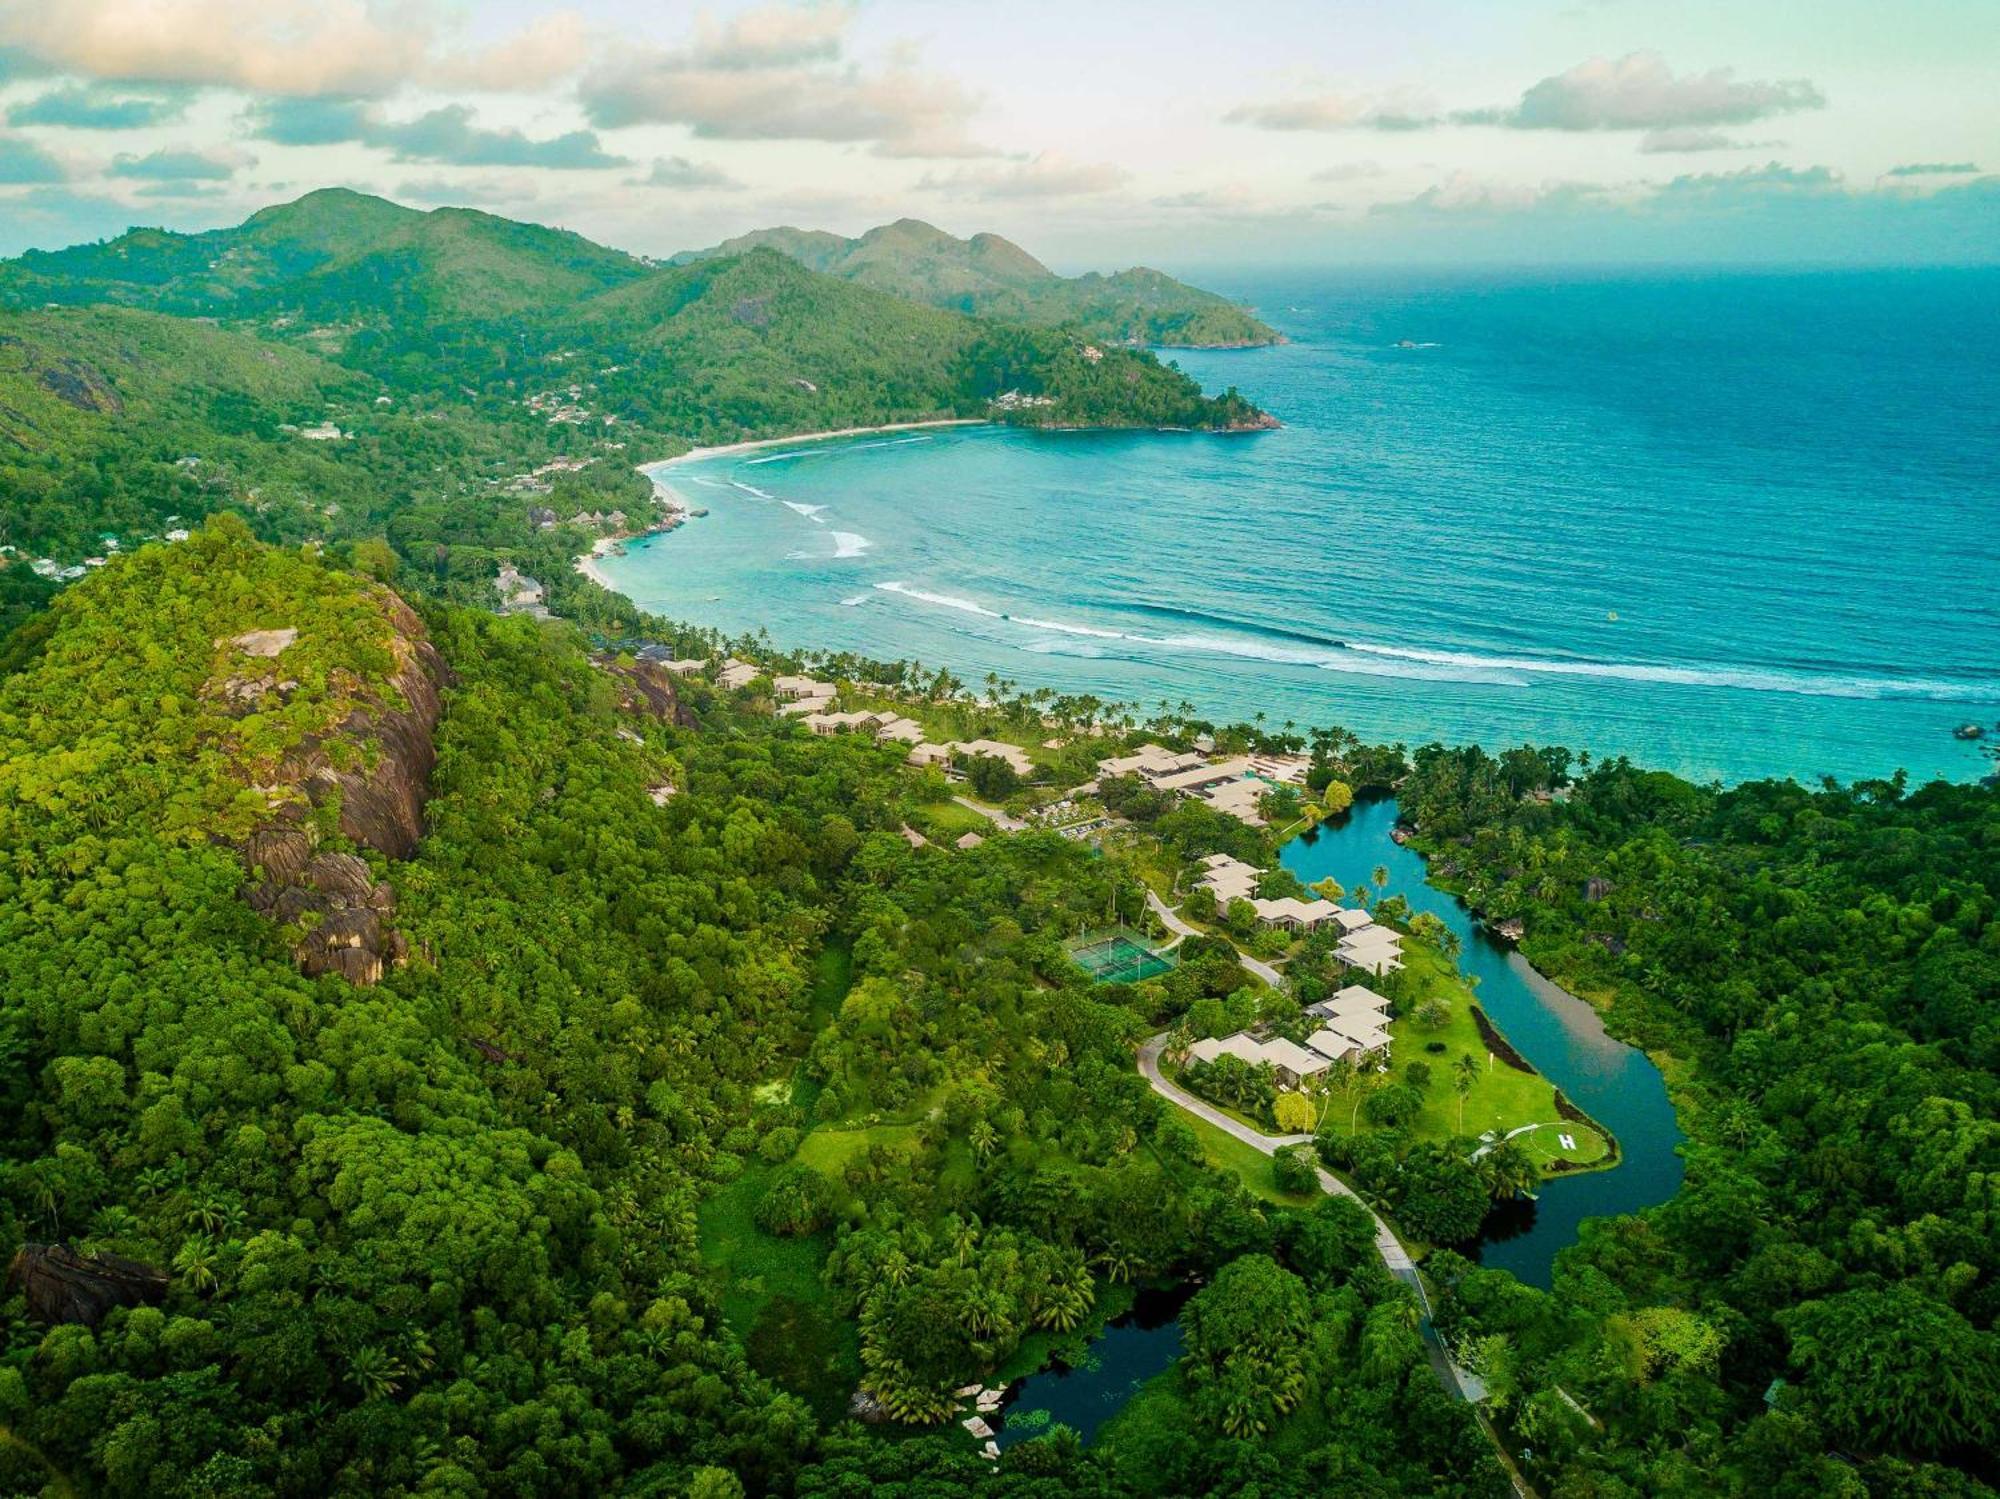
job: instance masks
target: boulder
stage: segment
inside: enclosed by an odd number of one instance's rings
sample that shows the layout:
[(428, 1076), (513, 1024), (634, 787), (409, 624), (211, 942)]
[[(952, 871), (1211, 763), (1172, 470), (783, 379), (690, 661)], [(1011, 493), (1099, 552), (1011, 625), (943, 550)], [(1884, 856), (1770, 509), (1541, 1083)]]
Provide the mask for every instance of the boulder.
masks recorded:
[(112, 1308), (160, 1303), (170, 1285), (167, 1274), (148, 1265), (106, 1253), (80, 1254), (67, 1244), (26, 1243), (14, 1257), (7, 1276), (8, 1289), (24, 1293), (30, 1318), (45, 1324), (74, 1323), (95, 1327)]

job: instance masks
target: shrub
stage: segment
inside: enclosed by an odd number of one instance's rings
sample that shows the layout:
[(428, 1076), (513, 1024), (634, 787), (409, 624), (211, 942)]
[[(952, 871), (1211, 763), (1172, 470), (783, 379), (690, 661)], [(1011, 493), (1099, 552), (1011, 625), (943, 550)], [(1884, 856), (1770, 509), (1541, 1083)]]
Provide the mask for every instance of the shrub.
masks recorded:
[(768, 1233), (783, 1236), (800, 1236), (816, 1232), (830, 1220), (832, 1205), (832, 1189), (819, 1172), (803, 1164), (795, 1163), (778, 1169), (758, 1204), (754, 1215), (757, 1225)]

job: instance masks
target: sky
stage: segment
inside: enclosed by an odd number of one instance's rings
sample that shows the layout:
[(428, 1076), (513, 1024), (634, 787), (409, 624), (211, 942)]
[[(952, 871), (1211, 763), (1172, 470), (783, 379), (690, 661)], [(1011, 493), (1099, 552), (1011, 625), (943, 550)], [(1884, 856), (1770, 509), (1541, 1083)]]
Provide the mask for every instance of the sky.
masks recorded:
[(609, 0), (555, 6), (514, 0), (0, 0), (0, 255), (108, 237), (135, 223), (198, 231), (321, 186), (346, 185), (425, 208), (454, 204), (567, 227), (630, 251), (661, 256), (776, 223), (854, 233), (901, 216), (1013, 238), (1060, 270), (1442, 263), (1932, 264), (2000, 261), (2000, 5), (1994, 0), (1342, 0), (1000, 0), (847, 0), (705, 5)]

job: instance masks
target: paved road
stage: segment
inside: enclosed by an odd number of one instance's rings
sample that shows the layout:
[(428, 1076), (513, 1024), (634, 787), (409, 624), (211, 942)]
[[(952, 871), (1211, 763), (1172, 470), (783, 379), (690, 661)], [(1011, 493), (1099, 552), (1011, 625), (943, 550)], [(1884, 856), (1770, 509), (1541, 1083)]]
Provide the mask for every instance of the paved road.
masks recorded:
[[(1459, 1368), (1450, 1358), (1431, 1321), (1431, 1307), (1420, 1275), (1408, 1252), (1382, 1218), (1331, 1172), (1315, 1167), (1322, 1190), (1360, 1202), (1375, 1224), (1375, 1248), (1391, 1275), (1413, 1289), (1422, 1312), (1419, 1329), (1433, 1373), (1447, 1392), (1474, 1404), (1476, 1418), (1491, 1443), (1518, 1497), (1533, 1499), (1534, 1492), (1500, 1440), (1487, 1415), (1477, 1404), (1486, 1394), (1483, 1382), (1470, 1372)], [(1159, 1060), (1168, 1037), (1162, 1033), (1143, 1044), (1138, 1055), (1139, 1068), (1152, 1088), (1175, 1105), (1267, 1155), (1289, 1145), (1311, 1142), (1312, 1135), (1269, 1136), (1242, 1123), (1168, 1081), (1160, 1071)]]
[(998, 808), (979, 802), (962, 795), (955, 795), (951, 798), (955, 803), (986, 818), (1002, 831), (1015, 832), (1023, 830), (1029, 825)]
[[(1149, 909), (1159, 917), (1168, 930), (1180, 938), (1201, 935), (1197, 929), (1178, 916), (1175, 909), (1167, 906), (1156, 893), (1148, 888), (1146, 895)], [(1275, 989), (1285, 993), (1287, 986), (1284, 977), (1274, 966), (1238, 951), (1240, 965)]]

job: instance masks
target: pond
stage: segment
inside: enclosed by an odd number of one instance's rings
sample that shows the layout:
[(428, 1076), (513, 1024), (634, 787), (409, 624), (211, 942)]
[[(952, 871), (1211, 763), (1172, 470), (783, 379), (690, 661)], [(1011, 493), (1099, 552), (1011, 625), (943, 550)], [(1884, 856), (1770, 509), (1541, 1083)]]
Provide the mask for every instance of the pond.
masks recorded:
[(1641, 1051), (1608, 1036), (1598, 1010), (1537, 973), (1511, 946), (1489, 934), (1459, 899), (1428, 884), (1422, 857), (1392, 841), (1397, 805), (1391, 797), (1360, 800), (1344, 818), (1294, 839), (1280, 851), (1283, 865), (1308, 884), (1330, 875), (1350, 890), (1382, 865), (1390, 873), (1389, 894), (1404, 896), (1413, 911), (1434, 913), (1461, 939), (1460, 968), (1477, 983), (1478, 1003), (1520, 1054), (1618, 1139), (1622, 1162), (1612, 1170), (1548, 1179), (1537, 1200), (1505, 1204), (1490, 1214), (1475, 1253), (1481, 1264), (1508, 1270), (1527, 1283), (1548, 1288), (1556, 1252), (1576, 1241), (1580, 1223), (1588, 1217), (1631, 1213), (1667, 1200), (1679, 1189), (1685, 1167), (1676, 1150), (1682, 1139), (1660, 1072)]
[(1141, 1385), (1169, 1369), (1184, 1349), (1179, 1313), (1193, 1292), (1192, 1285), (1139, 1289), (1132, 1309), (1112, 1321), (1090, 1344), (1085, 1360), (1074, 1367), (1051, 1366), (1014, 1384), (1001, 1407), (996, 1442), (1001, 1448), (1042, 1434), (1057, 1422), (1073, 1428), (1087, 1444), (1103, 1423), (1118, 1413)]

